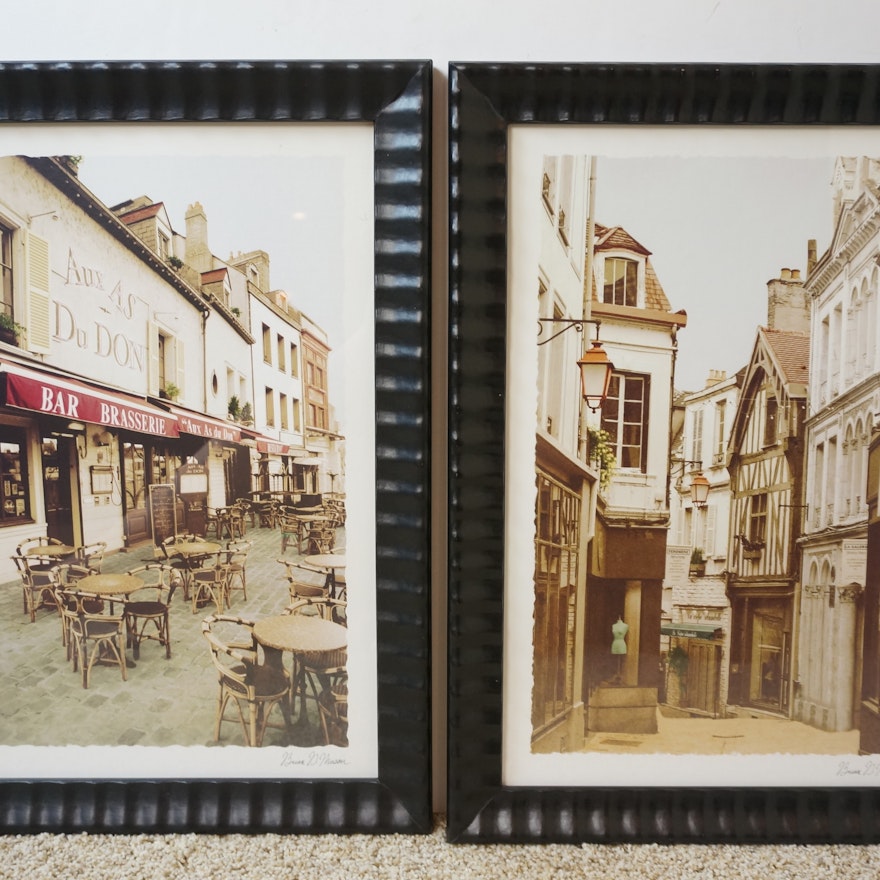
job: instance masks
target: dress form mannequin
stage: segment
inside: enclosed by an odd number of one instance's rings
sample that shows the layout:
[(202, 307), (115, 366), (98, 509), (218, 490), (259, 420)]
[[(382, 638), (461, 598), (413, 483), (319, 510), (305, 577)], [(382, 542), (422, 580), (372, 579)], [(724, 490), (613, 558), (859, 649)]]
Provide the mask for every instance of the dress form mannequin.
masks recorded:
[(625, 639), (629, 627), (619, 615), (617, 622), (611, 626), (613, 638), (611, 649), (611, 654), (617, 656), (617, 670), (616, 679), (619, 684), (621, 677), (623, 658), (627, 653), (627, 647)]

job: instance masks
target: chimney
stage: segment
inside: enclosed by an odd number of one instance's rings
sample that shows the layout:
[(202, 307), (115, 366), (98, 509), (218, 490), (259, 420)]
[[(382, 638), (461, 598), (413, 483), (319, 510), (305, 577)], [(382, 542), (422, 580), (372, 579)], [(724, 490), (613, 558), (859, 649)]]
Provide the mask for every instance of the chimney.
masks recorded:
[(807, 267), (807, 278), (811, 275), (817, 262), (817, 243), (816, 239), (810, 239), (808, 242)]
[(768, 314), (767, 325), (770, 329), (810, 333), (810, 302), (803, 285), (800, 270), (782, 268), (779, 279), (771, 279), (768, 283)]
[(198, 201), (188, 207), (185, 217), (186, 231), (185, 263), (198, 272), (205, 272), (213, 269), (213, 259), (208, 247), (207, 234), (207, 218), (202, 205)]
[(710, 388), (726, 380), (726, 370), (710, 370), (705, 384), (705, 388)]

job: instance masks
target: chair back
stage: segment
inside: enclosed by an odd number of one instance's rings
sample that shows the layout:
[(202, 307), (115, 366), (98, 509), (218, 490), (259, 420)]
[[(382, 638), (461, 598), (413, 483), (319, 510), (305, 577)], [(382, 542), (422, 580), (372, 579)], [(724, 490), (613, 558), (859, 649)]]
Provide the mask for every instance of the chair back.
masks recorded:
[(174, 569), (169, 565), (161, 563), (149, 563), (130, 569), (125, 573), (138, 577), (144, 582), (143, 586), (128, 596), (128, 601), (138, 601), (146, 594), (150, 594), (154, 600), (164, 605), (169, 605), (180, 580), (174, 577)]
[[(237, 683), (243, 691), (249, 687), (250, 669), (258, 663), (257, 647), (252, 633), (254, 622), (230, 615), (212, 614), (205, 618), (202, 624), (202, 633), (208, 644), (213, 663), (220, 677)], [(217, 632), (219, 623), (226, 633), (234, 633), (235, 641), (231, 641), (228, 636), (224, 638)]]
[(329, 598), (329, 579), (326, 573), (288, 560), (278, 559), (286, 567), (286, 577), (288, 581), (290, 597), (292, 602), (302, 598)]
[(105, 541), (98, 541), (80, 548), (77, 552), (77, 557), (81, 565), (91, 570), (92, 573), (100, 573), (107, 545)]

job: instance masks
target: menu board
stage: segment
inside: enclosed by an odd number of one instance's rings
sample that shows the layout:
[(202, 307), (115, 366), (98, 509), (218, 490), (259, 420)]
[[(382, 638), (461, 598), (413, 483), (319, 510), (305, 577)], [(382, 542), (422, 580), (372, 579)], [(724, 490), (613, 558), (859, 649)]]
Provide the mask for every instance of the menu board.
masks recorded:
[(176, 525), (176, 508), (175, 493), (173, 485), (167, 484), (150, 484), (149, 488), (151, 521), (154, 544), (158, 546), (167, 538), (175, 534), (177, 530)]

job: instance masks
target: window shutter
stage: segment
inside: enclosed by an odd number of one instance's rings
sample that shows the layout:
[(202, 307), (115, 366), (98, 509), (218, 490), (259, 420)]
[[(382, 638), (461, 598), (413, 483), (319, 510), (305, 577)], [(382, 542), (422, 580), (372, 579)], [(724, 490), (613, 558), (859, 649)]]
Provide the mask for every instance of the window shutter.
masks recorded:
[(48, 241), (28, 232), (26, 238), (26, 266), (27, 276), (25, 310), (26, 348), (35, 353), (50, 353), (50, 293), (49, 246)]
[(714, 556), (716, 553), (715, 543), (716, 527), (716, 517), (717, 511), (714, 506), (708, 506), (706, 509), (705, 534), (704, 548), (706, 556)]
[(175, 373), (176, 377), (175, 382), (179, 390), (179, 399), (186, 400), (185, 389), (185, 369), (184, 346), (183, 340), (176, 336), (175, 341)]
[(148, 395), (157, 396), (159, 392), (159, 332), (158, 327), (154, 322), (149, 322), (148, 325)]

